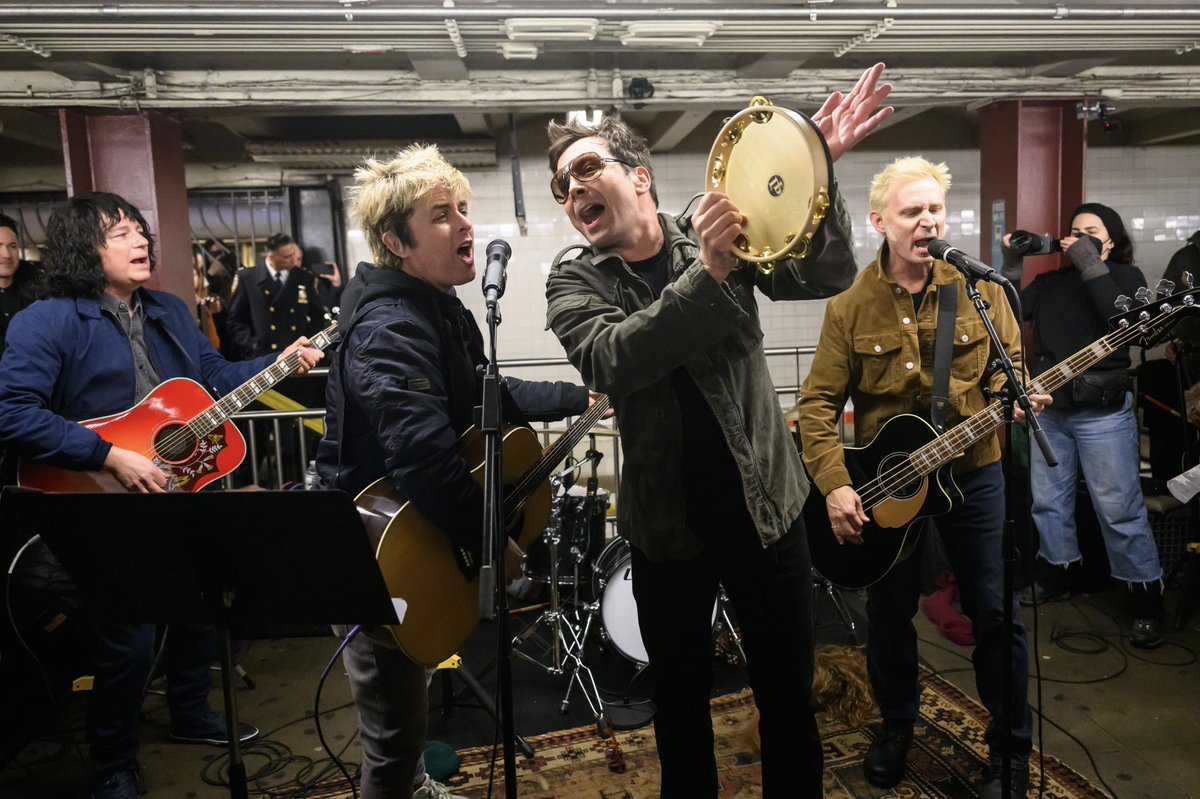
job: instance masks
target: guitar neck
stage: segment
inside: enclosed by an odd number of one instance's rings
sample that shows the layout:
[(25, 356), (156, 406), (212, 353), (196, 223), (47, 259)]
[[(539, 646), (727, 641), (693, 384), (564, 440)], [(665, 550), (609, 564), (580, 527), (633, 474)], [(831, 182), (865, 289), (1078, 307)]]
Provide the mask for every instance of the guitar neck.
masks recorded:
[[(914, 468), (921, 474), (930, 474), (952, 460), (970, 446), (999, 427), (1004, 421), (1003, 403), (997, 400), (990, 403), (981, 411), (912, 453), (910, 457)], [(1095, 341), (1030, 381), (1028, 388), (1030, 393), (1051, 394), (1116, 351), (1128, 345), (1142, 333), (1136, 326), (1115, 331)]]
[[(300, 364), (300, 352), (294, 351), (254, 376), (237, 388), (227, 394), (208, 409), (190, 420), (188, 425), (198, 437), (204, 435), (222, 425), (232, 416), (296, 371)], [(335, 321), (328, 327), (311, 338), (311, 346), (321, 350), (326, 349), (333, 341), (339, 324)]]
[(542, 457), (521, 479), (504, 501), (504, 518), (508, 520), (517, 514), (535, 490), (547, 480), (555, 467), (566, 458), (574, 447), (603, 416), (610, 406), (610, 399), (606, 396), (601, 396), (575, 421), (567, 431), (545, 450)]

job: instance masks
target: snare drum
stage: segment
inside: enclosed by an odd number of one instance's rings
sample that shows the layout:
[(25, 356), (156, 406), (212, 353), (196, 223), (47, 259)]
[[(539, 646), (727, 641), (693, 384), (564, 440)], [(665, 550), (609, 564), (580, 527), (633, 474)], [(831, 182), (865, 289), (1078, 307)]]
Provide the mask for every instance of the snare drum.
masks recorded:
[[(558, 585), (576, 585), (575, 564), (579, 564), (579, 575), (591, 574), (591, 566), (604, 548), (607, 513), (610, 503), (610, 491), (599, 489), (589, 509), (585, 487), (574, 484), (563, 497), (556, 498), (562, 502), (559, 522), (557, 551)], [(550, 548), (544, 534), (530, 544), (526, 551), (525, 562), (525, 574), (533, 581), (549, 583), (551, 579), (550, 567), (551, 563)]]
[[(597, 559), (593, 568), (598, 576), (600, 601), (601, 619), (606, 636), (612, 645), (621, 655), (638, 664), (647, 664), (649, 660), (647, 651), (641, 635), (632, 585), (630, 548), (628, 542), (620, 537), (611, 541)], [(715, 627), (719, 609), (718, 602), (714, 600), (711, 623)]]

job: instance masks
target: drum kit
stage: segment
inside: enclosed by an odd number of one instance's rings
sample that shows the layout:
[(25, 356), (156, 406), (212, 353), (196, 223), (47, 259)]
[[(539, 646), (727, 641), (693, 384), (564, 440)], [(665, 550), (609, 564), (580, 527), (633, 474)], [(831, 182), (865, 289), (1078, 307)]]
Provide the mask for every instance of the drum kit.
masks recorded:
[[(554, 496), (551, 519), (545, 534), (526, 552), (526, 570), (531, 579), (549, 586), (549, 604), (538, 619), (513, 639), (513, 653), (556, 675), (570, 674), (560, 710), (567, 712), (574, 687), (578, 685), (602, 728), (607, 718), (604, 705), (584, 653), (594, 630), (614, 650), (637, 666), (640, 675), (649, 661), (639, 628), (631, 580), (631, 556), (627, 541), (606, 536), (610, 493), (598, 488), (596, 472), (599, 459), (593, 436), (590, 456), (553, 477)], [(777, 262), (786, 258), (804, 259), (811, 253), (813, 239), (831, 203), (832, 162), (824, 139), (814, 123), (799, 112), (772, 104), (766, 97), (754, 97), (749, 106), (726, 121), (711, 149), (705, 175), (705, 190), (725, 192), (746, 216), (743, 232), (730, 249), (740, 260), (754, 264), (763, 275), (771, 275)], [(713, 606), (713, 626), (745, 662), (739, 638), (726, 610), (727, 599), (722, 588)], [(591, 462), (591, 474), (585, 487), (571, 486), (576, 471)], [(540, 658), (523, 650), (541, 642)], [(616, 435), (611, 430), (593, 430), (593, 434)]]
[[(595, 630), (602, 642), (637, 667), (631, 685), (648, 665), (649, 659), (638, 625), (636, 604), (632, 588), (630, 547), (623, 538), (607, 536), (610, 492), (598, 487), (597, 468), (600, 457), (593, 449), (583, 460), (551, 478), (553, 493), (551, 518), (545, 533), (527, 549), (524, 572), (533, 582), (548, 585), (549, 601), (539, 618), (513, 639), (513, 653), (555, 676), (568, 675), (568, 685), (559, 710), (566, 714), (577, 685), (602, 729), (608, 725), (608, 715), (585, 652)], [(726, 609), (727, 599), (722, 589), (714, 604), (712, 618), (714, 630), (741, 651), (740, 639)], [(584, 486), (570, 485), (572, 474), (590, 462), (592, 471)], [(538, 645), (542, 652), (533, 655), (524, 649)]]

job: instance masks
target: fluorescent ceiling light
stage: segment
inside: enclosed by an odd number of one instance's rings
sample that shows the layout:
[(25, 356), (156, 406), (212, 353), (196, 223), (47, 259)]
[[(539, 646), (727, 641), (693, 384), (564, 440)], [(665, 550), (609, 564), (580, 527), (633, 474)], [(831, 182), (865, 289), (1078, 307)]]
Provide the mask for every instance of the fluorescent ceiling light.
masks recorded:
[(510, 40), (594, 40), (599, 30), (601, 20), (593, 18), (514, 18), (503, 21), (503, 29)]
[(529, 43), (519, 42), (511, 42), (508, 41), (499, 43), (499, 50), (505, 59), (510, 60), (533, 60), (537, 58), (539, 54), (539, 49), (537, 45)]
[(617, 36), (623, 45), (632, 46), (682, 45), (700, 46), (718, 30), (720, 24), (715, 22), (680, 20), (645, 20), (624, 23), (624, 32)]

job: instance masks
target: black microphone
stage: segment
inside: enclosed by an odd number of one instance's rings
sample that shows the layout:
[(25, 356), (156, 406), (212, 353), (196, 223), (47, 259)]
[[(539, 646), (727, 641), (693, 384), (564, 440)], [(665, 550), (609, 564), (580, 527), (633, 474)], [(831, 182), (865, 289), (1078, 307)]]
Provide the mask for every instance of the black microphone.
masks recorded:
[(990, 266), (952, 246), (943, 240), (935, 239), (928, 244), (927, 250), (933, 257), (946, 262), (957, 268), (969, 278), (980, 279), (1005, 286), (1011, 285), (1010, 281), (995, 270)]
[(483, 283), (483, 291), (487, 308), (493, 310), (496, 306), (499, 298), (504, 294), (506, 282), (506, 272), (508, 261), (511, 255), (510, 245), (505, 240), (497, 239), (492, 241), (487, 245), (486, 252), (487, 261), (484, 272)]

